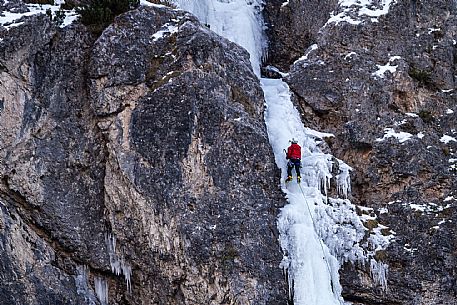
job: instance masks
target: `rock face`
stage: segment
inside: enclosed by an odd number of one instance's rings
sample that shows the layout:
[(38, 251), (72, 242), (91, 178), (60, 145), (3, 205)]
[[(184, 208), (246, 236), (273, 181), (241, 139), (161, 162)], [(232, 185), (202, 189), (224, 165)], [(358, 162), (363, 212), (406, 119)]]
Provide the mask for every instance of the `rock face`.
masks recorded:
[(200, 304), (285, 304), (287, 295), (279, 264), (282, 257), (277, 240), (276, 216), (285, 199), (276, 186), (279, 179), (263, 121), (263, 97), (259, 83), (252, 71), (246, 51), (209, 31), (189, 14), (161, 7), (142, 7), (120, 16), (96, 41), (82, 26), (74, 25), (59, 30), (44, 16), (28, 18), (24, 24), (2, 32), (0, 38), (0, 238), (0, 298), (3, 304)]
[(308, 47), (317, 42), (319, 35), (319, 31), (329, 18), (330, 12), (336, 8), (338, 1), (334, 0), (321, 1), (319, 0), (291, 0), (287, 1), (279, 0), (269, 0), (265, 2), (264, 13), (265, 20), (267, 27), (268, 45), (268, 55), (266, 59), (266, 65), (272, 65), (277, 67), (284, 71), (288, 71), (291, 64), (302, 56)]
[[(389, 265), (387, 291), (370, 282), (366, 269), (348, 265), (341, 272), (344, 298), (357, 304), (455, 304), (457, 285), (455, 281), (455, 230), (457, 197), (456, 152), (457, 100), (455, 96), (457, 64), (456, 34), (457, 25), (455, 1), (393, 1), (387, 12), (387, 1), (374, 3), (369, 9), (385, 12), (376, 20), (361, 13), (360, 7), (347, 8), (341, 5), (332, 9), (334, 16), (344, 16), (354, 21), (330, 22), (318, 30), (308, 25), (307, 33), (318, 33), (312, 40), (317, 44), (302, 53), (307, 55), (292, 66), (286, 80), (294, 94), (295, 102), (301, 111), (305, 125), (336, 135), (328, 144), (335, 156), (347, 162), (353, 167), (351, 202), (366, 207), (373, 208), (379, 222), (396, 232), (395, 239), (386, 251), (377, 257)], [(290, 1), (288, 6), (281, 8), (283, 18), (294, 20), (315, 20), (319, 6), (311, 1)], [(286, 45), (291, 41), (303, 41), (303, 31), (296, 36), (294, 31), (283, 32), (274, 39)], [(302, 2), (308, 3), (313, 8), (304, 12), (295, 9), (286, 14), (287, 7), (297, 6)], [(269, 60), (279, 65), (291, 61), (288, 57)], [(267, 11), (271, 18), (275, 18), (275, 11)], [(283, 38), (286, 34), (290, 36), (286, 42)]]

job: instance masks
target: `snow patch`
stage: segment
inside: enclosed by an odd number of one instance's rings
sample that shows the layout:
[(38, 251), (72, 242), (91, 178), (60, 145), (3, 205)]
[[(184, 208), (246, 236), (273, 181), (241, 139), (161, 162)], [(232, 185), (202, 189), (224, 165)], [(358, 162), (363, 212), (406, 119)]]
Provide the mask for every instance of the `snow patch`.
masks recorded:
[(304, 55), (295, 61), (294, 64), (300, 61), (307, 60), (309, 55), (314, 51), (318, 49), (318, 45), (316, 44), (314, 44), (310, 46), (307, 50)]
[(447, 144), (452, 141), (457, 142), (457, 139), (453, 137), (447, 135), (443, 135), (440, 139), (440, 141), (446, 144)]
[(402, 205), (408, 207), (408, 206), (413, 210), (418, 212), (427, 213), (435, 213), (442, 212), (442, 211), (451, 207), (450, 205), (447, 205), (443, 207), (431, 202), (427, 203), (421, 204), (410, 203), (406, 203)]
[(378, 70), (372, 73), (372, 76), (382, 78), (384, 78), (384, 74), (387, 72), (393, 73), (397, 71), (398, 65), (392, 65), (392, 62), (402, 58), (399, 56), (392, 56), (391, 58), (390, 56), (389, 62), (385, 65), (376, 65), (378, 69)]
[(167, 34), (171, 34), (179, 32), (178, 31), (178, 26), (169, 24), (165, 24), (161, 29), (152, 35), (152, 41), (156, 41), (164, 37), (166, 33)]
[(338, 4), (341, 11), (336, 15), (333, 11), (330, 18), (325, 25), (333, 23), (337, 24), (341, 22), (346, 22), (352, 24), (357, 25), (361, 23), (365, 20), (369, 20), (372, 22), (378, 22), (378, 18), (383, 15), (386, 15), (389, 11), (391, 4), (395, 3), (395, 0), (340, 0)]
[(346, 60), (347, 60), (351, 58), (353, 56), (357, 55), (357, 53), (355, 52), (351, 52), (347, 54), (344, 56), (345, 61)]
[(283, 77), (285, 77), (289, 74), (287, 73), (281, 72), (278, 68), (270, 65), (269, 65), (265, 67), (266, 70), (274, 72), (279, 74)]
[(412, 248), (410, 244), (408, 243), (405, 244), (403, 249), (411, 254), (413, 254), (413, 253), (418, 251), (418, 249), (416, 248)]
[(388, 212), (388, 208), (380, 208), (379, 211), (380, 214), (388, 214), (389, 210)]
[(419, 115), (415, 113), (405, 113), (406, 116), (410, 117), (414, 117), (415, 118), (419, 117)]
[(72, 11), (68, 11), (70, 12), (65, 12), (65, 17), (63, 23), (58, 27), (63, 28), (71, 24), (75, 21), (77, 20), (79, 15), (76, 12)]
[(380, 142), (391, 137), (396, 138), (400, 143), (404, 143), (406, 141), (410, 140), (413, 135), (409, 133), (403, 132), (395, 132), (393, 128), (385, 128), (384, 130), (385, 134), (384, 134), (383, 138), (378, 138), (374, 141)]
[(407, 123), (407, 120), (405, 119), (402, 120), (398, 122), (396, 122), (395, 121), (394, 126), (400, 126)]
[[(56, 12), (60, 10), (60, 5), (52, 5), (46, 4), (42, 5), (38, 4), (28, 4), (26, 5), (30, 12), (20, 13), (15, 13), (7, 11), (0, 12), (4, 16), (0, 16), (0, 26), (4, 26), (8, 30), (14, 27), (21, 26), (24, 22), (18, 22), (21, 18), (41, 14), (45, 14), (48, 10), (51, 12), (53, 19), (56, 15)], [(65, 27), (69, 25), (77, 19), (78, 15), (74, 10), (69, 11), (67, 10), (61, 10), (65, 15), (63, 22), (60, 26), (61, 28)]]
[(305, 134), (309, 136), (321, 139), (335, 137), (333, 134), (329, 133), (319, 132), (305, 127), (304, 130)]
[(358, 207), (362, 212), (360, 218), (368, 229), (369, 235), (367, 242), (363, 245), (366, 250), (364, 250), (368, 253), (363, 256), (366, 257), (373, 257), (377, 251), (385, 249), (394, 237), (395, 232), (389, 229), (390, 228), (379, 223), (378, 218), (373, 209), (359, 206)]
[(439, 28), (428, 28), (428, 34), (430, 34), (435, 32), (439, 32), (442, 30)]
[(444, 202), (455, 200), (456, 200), (456, 198), (452, 196), (450, 196), (446, 197), (443, 201)]
[(164, 5), (152, 3), (146, 0), (140, 0), (140, 4), (144, 6), (149, 6), (154, 7), (165, 8), (165, 7), (169, 8), (169, 7)]

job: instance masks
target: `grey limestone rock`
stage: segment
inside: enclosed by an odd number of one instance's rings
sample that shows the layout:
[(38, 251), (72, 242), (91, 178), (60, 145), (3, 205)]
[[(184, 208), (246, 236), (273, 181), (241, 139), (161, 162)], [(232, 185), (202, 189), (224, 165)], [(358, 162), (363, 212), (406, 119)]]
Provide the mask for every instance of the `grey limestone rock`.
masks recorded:
[(275, 221), (278, 210), (285, 201), (277, 186), (279, 177), (263, 121), (263, 97), (259, 82), (251, 69), (247, 52), (204, 27), (191, 15), (181, 11), (156, 6), (143, 7), (120, 16), (97, 39), (78, 23), (62, 29), (55, 27), (45, 15), (27, 18), (25, 23), (2, 33), (0, 45), (0, 179), (0, 250), (0, 298), (4, 304), (233, 304), (286, 304), (286, 285), (279, 267), (281, 258)]
[(291, 64), (302, 56), (308, 47), (317, 42), (319, 35), (319, 31), (323, 25), (327, 22), (330, 13), (337, 8), (338, 1), (334, 0), (320, 1), (322, 0), (291, 0), (287, 1), (279, 0), (269, 0), (265, 2), (263, 13), (267, 27), (266, 31), (268, 38), (268, 56), (266, 56), (266, 64), (275, 66), (284, 71), (288, 71)]
[[(346, 161), (354, 170), (352, 178), (352, 203), (375, 209), (379, 222), (387, 226), (396, 233), (393, 241), (387, 250), (379, 253), (377, 258), (389, 265), (387, 291), (370, 282), (367, 269), (348, 265), (341, 272), (344, 298), (357, 304), (455, 304), (457, 287), (453, 265), (457, 255), (451, 250), (455, 247), (456, 193), (457, 178), (455, 168), (457, 144), (456, 140), (445, 141), (445, 134), (455, 139), (457, 122), (457, 100), (455, 96), (457, 7), (454, 1), (392, 1), (388, 14), (382, 15), (374, 23), (367, 18), (357, 25), (344, 22), (328, 24), (320, 29), (315, 40), (316, 46), (308, 49), (306, 57), (292, 65), (286, 80), (294, 94), (294, 100), (306, 125), (337, 136), (328, 144), (336, 157)], [(312, 11), (304, 14), (296, 10), (304, 19), (315, 17)], [(382, 67), (393, 69), (382, 73)]]

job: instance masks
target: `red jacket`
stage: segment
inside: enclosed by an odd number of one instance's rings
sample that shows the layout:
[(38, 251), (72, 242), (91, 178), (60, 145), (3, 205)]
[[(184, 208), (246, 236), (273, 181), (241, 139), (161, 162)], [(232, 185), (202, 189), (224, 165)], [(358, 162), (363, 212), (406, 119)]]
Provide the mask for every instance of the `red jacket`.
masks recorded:
[(287, 151), (287, 155), (286, 158), (289, 159), (301, 159), (301, 147), (297, 144), (294, 143), (290, 145)]

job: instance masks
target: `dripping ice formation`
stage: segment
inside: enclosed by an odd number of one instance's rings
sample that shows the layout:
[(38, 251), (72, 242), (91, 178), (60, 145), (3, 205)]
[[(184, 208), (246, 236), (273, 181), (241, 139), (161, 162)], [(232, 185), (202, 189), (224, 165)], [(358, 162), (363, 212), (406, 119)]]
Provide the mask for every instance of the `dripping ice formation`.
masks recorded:
[[(285, 176), (286, 162), (283, 150), (288, 146), (288, 139), (297, 138), (303, 149), (302, 159), (303, 163), (301, 188), (297, 183), (291, 183), (287, 188), (282, 180), (281, 185), (289, 203), (283, 208), (278, 217), (278, 229), (280, 233), (280, 242), (284, 255), (281, 266), (286, 271), (289, 283), (290, 296), (296, 305), (324, 305), (343, 304), (338, 272), (340, 265), (347, 261), (368, 264), (375, 282), (386, 288), (387, 265), (378, 262), (373, 258), (375, 251), (386, 248), (390, 238), (380, 234), (380, 229), (370, 234), (365, 243), (361, 244), (368, 231), (362, 224), (363, 217), (357, 215), (355, 206), (346, 198), (350, 192), (350, 167), (342, 161), (322, 152), (318, 145), (323, 143), (323, 138), (333, 135), (318, 132), (304, 127), (299, 114), (291, 102), (289, 88), (282, 80), (261, 79), (266, 103), (265, 121), (277, 164)], [(251, 55), (250, 59), (255, 73), (260, 77), (260, 65), (265, 46), (263, 31), (264, 25), (261, 16), (262, 0), (204, 0), (198, 1), (174, 0), (178, 7), (191, 12), (218, 34), (244, 47)], [(336, 185), (338, 198), (331, 198), (328, 192), (332, 179)], [(319, 47), (314, 44), (308, 52)], [(334, 173), (335, 164), (339, 171)], [(383, 8), (392, 1), (386, 1)]]
[[(111, 269), (112, 273), (118, 276), (120, 275), (124, 275), (128, 291), (131, 292), (131, 281), (132, 269), (129, 263), (125, 259), (123, 255), (117, 250), (116, 245), (116, 237), (111, 234), (105, 234), (105, 242), (107, 249), (109, 257)], [(108, 305), (108, 282), (104, 277), (94, 276), (94, 281), (95, 291), (98, 299), (101, 305)], [(83, 269), (80, 273), (79, 278), (79, 282), (84, 283), (85, 279), (87, 282), (87, 270)]]
[(116, 249), (116, 237), (108, 233), (105, 237), (105, 242), (107, 247), (110, 260), (111, 270), (116, 275), (123, 275), (126, 281), (127, 289), (131, 292), (131, 279), (132, 269), (129, 263), (125, 259), (123, 255), (118, 253)]
[(101, 277), (95, 276), (94, 279), (95, 291), (99, 300), (101, 305), (108, 305), (108, 284), (107, 280)]
[[(366, 208), (361, 217), (356, 213), (356, 207), (346, 198), (350, 191), (350, 167), (342, 161), (322, 152), (319, 146), (324, 144), (323, 139), (332, 135), (314, 131), (303, 126), (298, 112), (290, 100), (290, 93), (287, 84), (278, 79), (261, 79), (267, 105), (265, 120), (276, 161), (285, 176), (286, 162), (283, 149), (289, 145), (288, 140), (294, 137), (302, 144), (302, 182), (300, 186), (294, 182), (287, 186), (282, 182), (282, 188), (289, 202), (282, 210), (279, 216), (278, 225), (281, 246), (285, 254), (281, 266), (287, 270), (289, 285), (294, 288), (291, 293), (295, 304), (312, 305), (341, 304), (342, 302), (338, 271), (341, 264), (345, 262), (357, 262), (368, 265), (375, 283), (386, 289), (388, 266), (373, 259), (375, 251), (383, 249), (387, 246), (391, 237), (382, 235), (380, 225), (369, 234), (362, 221), (377, 218), (366, 214), (371, 214), (372, 209)], [(337, 195), (342, 198), (332, 198), (328, 193), (333, 178), (336, 185)], [(338, 172), (334, 174), (337, 164)], [(363, 242), (366, 236), (368, 241)]]
[(280, 235), (280, 244), (285, 254), (281, 266), (286, 270), (288, 277), (290, 298), (294, 300), (294, 304), (312, 305), (327, 305), (340, 304), (342, 301), (338, 275), (339, 262), (317, 235), (315, 231), (324, 226), (322, 220), (329, 221), (325, 213), (313, 213), (317, 207), (323, 206), (324, 196), (320, 191), (328, 189), (331, 177), (332, 157), (320, 152), (314, 139), (319, 134), (313, 131), (311, 136), (303, 126), (298, 113), (291, 103), (288, 86), (280, 80), (262, 79), (262, 85), (264, 90), (267, 107), (265, 116), (270, 142), (274, 152), (277, 165), (283, 170), (283, 176), (285, 175), (286, 161), (283, 149), (289, 145), (288, 140), (294, 136), (302, 146), (302, 188), (294, 182), (289, 183), (287, 188), (283, 183), (283, 189), (289, 202), (282, 210), (278, 218), (278, 228)]
[[(93, 293), (89, 286), (88, 267), (84, 265), (78, 265), (76, 268), (75, 284), (77, 289), (77, 294), (83, 297), (85, 304), (90, 305), (97, 305), (96, 297)], [(95, 287), (95, 293), (99, 295), (99, 301), (101, 297), (102, 298), (107, 297), (107, 293), (100, 291), (101, 285), (99, 281)]]

